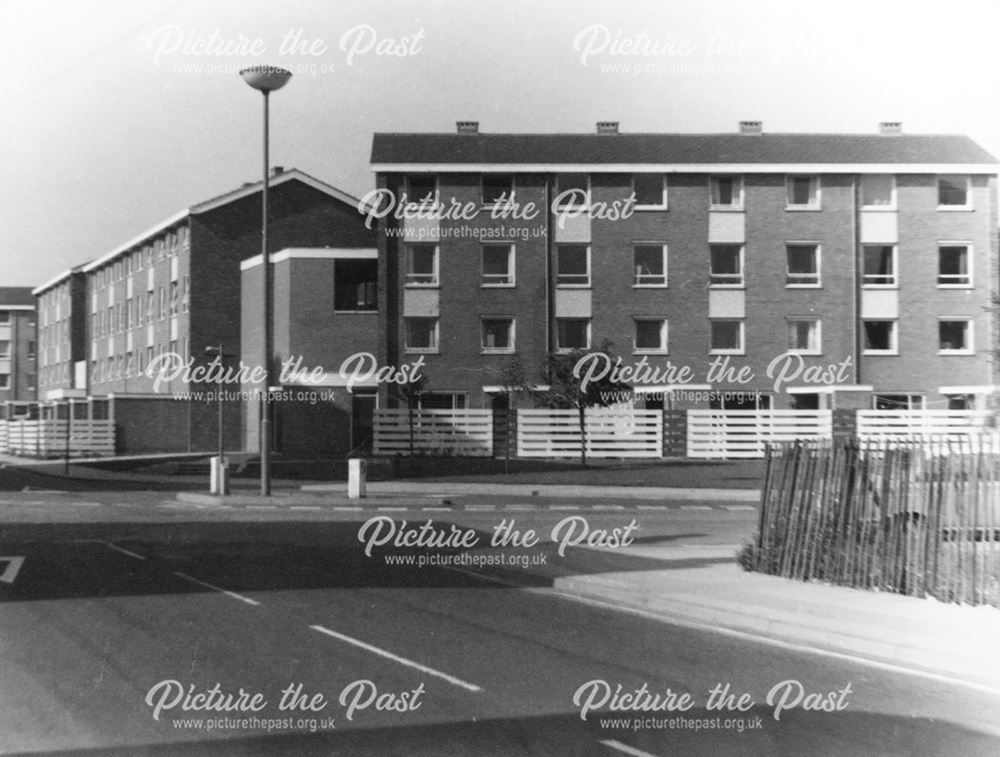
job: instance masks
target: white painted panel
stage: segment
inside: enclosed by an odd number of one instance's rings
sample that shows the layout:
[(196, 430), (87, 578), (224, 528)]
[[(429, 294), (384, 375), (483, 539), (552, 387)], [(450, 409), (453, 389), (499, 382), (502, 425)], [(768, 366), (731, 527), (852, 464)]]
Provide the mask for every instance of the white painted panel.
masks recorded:
[(127, 277), (126, 296), (128, 298), (133, 298), (133, 281), (134, 277), (132, 276)]
[(170, 340), (177, 340), (179, 331), (178, 324), (178, 320), (175, 316), (170, 319)]
[(414, 317), (436, 317), (440, 315), (439, 300), (439, 291), (435, 289), (404, 289), (403, 308), (403, 315)]
[(709, 318), (746, 318), (745, 290), (730, 289), (709, 289)]
[(126, 351), (133, 351), (133, 332), (129, 331), (126, 335)]
[(154, 288), (154, 267), (150, 266), (147, 270), (147, 291), (152, 291)]
[(739, 212), (709, 212), (709, 243), (744, 243), (746, 235), (745, 230), (745, 213)]
[(592, 314), (592, 291), (588, 289), (555, 289), (555, 316), (559, 318), (590, 318)]
[(12, 330), (10, 326), (0, 326), (0, 340), (12, 340)]
[(86, 361), (77, 361), (74, 366), (74, 389), (85, 389), (87, 385), (87, 366)]
[(109, 337), (107, 341), (107, 346), (106, 344), (107, 351), (107, 355), (111, 356), (115, 354), (115, 342), (114, 337)]
[(108, 302), (107, 300), (108, 307), (114, 305), (114, 285), (108, 285)]
[(555, 242), (560, 243), (591, 243), (591, 218), (586, 214), (575, 217), (563, 215), (557, 215), (554, 220), (554, 226)]
[(898, 233), (897, 212), (861, 211), (861, 243), (866, 244), (895, 244), (898, 240)]
[(0, 360), (0, 374), (6, 374), (8, 375), (12, 373), (11, 362), (10, 360)]
[(98, 345), (96, 341), (91, 343), (91, 360), (98, 360)]
[(179, 264), (179, 260), (177, 256), (170, 257), (170, 279), (172, 282), (178, 280)]
[(146, 346), (152, 346), (155, 344), (154, 325), (151, 324), (147, 326), (147, 335)]
[(411, 219), (405, 219), (403, 223), (404, 241), (410, 243), (431, 242), (435, 242), (439, 240), (439, 220), (435, 218), (430, 219), (424, 218), (415, 218)]
[(862, 289), (861, 312), (862, 318), (871, 319), (880, 318), (891, 319), (898, 318), (899, 313), (898, 298), (898, 290), (886, 290)]

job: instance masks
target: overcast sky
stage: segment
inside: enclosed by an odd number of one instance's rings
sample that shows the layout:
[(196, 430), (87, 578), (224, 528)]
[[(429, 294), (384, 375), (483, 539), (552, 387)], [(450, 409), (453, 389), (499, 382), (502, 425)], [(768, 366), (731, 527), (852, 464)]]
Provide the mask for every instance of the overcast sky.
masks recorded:
[(69, 267), (105, 253), (183, 208), (260, 177), (261, 98), (234, 73), (242, 64), (276, 63), (294, 70), (288, 87), (272, 96), (272, 164), (296, 167), (357, 196), (373, 187), (368, 161), (373, 131), (453, 131), (455, 120), (479, 120), (484, 132), (591, 132), (597, 120), (620, 120), (623, 132), (733, 132), (739, 120), (763, 120), (765, 131), (820, 132), (873, 132), (881, 120), (901, 120), (907, 133), (966, 133), (1000, 156), (1000, 66), (997, 59), (1000, 4), (994, 0), (840, 0), (835, 3), (775, 0), (698, 0), (634, 2), (627, 0), (346, 0), (90, 0), (0, 0), (0, 56), (4, 85), (0, 93), (0, 285), (38, 285)]

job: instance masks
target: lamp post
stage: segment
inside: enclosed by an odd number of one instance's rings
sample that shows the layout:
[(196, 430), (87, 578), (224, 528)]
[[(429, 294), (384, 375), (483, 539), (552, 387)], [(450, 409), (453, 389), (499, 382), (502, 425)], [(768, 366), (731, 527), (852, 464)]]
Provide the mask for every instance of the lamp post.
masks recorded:
[(265, 385), (259, 408), (260, 454), (260, 490), (262, 495), (269, 496), (271, 491), (270, 474), (270, 460), (271, 446), (269, 390), (271, 385), (272, 343), (272, 314), (271, 275), (268, 250), (267, 215), (268, 205), (269, 159), (269, 93), (283, 87), (291, 77), (291, 73), (283, 68), (265, 65), (257, 65), (242, 69), (239, 73), (246, 83), (263, 94), (263, 174), (261, 231), (262, 235), (261, 256), (263, 279), (264, 316), (263, 321), (263, 362)]

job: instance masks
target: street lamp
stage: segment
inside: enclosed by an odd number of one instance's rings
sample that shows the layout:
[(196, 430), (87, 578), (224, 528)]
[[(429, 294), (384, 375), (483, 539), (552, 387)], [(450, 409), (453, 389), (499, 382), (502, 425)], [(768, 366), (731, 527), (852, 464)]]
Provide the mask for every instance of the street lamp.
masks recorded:
[(259, 410), (260, 450), (260, 489), (262, 495), (269, 496), (271, 491), (270, 474), (270, 454), (271, 450), (269, 394), (271, 383), (272, 343), (272, 313), (271, 276), (269, 260), (267, 222), (269, 170), (269, 93), (283, 87), (291, 77), (291, 73), (283, 68), (266, 65), (255, 65), (238, 71), (246, 83), (263, 94), (263, 178), (262, 201), (262, 253), (264, 314), (263, 325), (263, 347), (265, 388), (262, 394)]

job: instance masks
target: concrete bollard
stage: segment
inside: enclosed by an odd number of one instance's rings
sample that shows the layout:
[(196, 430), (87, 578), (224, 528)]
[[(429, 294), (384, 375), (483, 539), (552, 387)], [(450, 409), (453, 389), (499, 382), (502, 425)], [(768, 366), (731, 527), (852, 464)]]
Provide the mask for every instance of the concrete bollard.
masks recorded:
[(229, 473), (227, 459), (222, 457), (215, 456), (211, 458), (210, 492), (217, 495), (225, 495), (229, 493)]
[(349, 459), (348, 476), (348, 495), (350, 499), (358, 499), (366, 497), (366, 461), (363, 459), (356, 458)]

